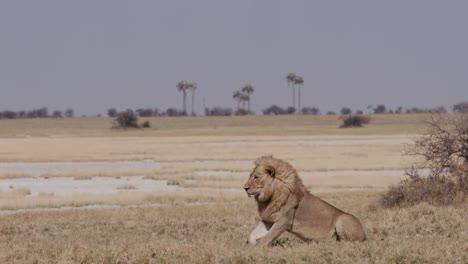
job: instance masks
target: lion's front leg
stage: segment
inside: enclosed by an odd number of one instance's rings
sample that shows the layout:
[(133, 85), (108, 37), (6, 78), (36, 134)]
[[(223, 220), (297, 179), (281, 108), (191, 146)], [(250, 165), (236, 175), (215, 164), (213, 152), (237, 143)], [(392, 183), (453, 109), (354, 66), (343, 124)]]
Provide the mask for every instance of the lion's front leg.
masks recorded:
[(269, 230), (267, 232), (261, 239), (259, 243), (260, 246), (267, 246), (277, 238), (284, 232), (288, 229), (288, 223), (287, 219), (284, 218), (279, 221), (273, 224)]
[(268, 232), (271, 229), (272, 225), (267, 223), (265, 223), (262, 221), (260, 221), (256, 228), (252, 231), (247, 242), (253, 245), (255, 245), (259, 239), (263, 238)]

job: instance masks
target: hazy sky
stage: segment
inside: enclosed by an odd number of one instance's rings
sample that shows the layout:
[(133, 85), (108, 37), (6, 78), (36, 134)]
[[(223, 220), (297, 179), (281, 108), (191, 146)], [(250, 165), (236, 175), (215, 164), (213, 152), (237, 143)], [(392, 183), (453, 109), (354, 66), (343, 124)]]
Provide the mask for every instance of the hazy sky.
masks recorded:
[(468, 0), (433, 1), (429, 0), (355, 1), (344, 1), (210, 0), (151, 0), (83, 0), (77, 1), (21, 0), (23, 1), (0, 1), (0, 109), (22, 110), (46, 106), (51, 110), (71, 107), (79, 114), (105, 113), (109, 107), (124, 108), (155, 107), (162, 109), (173, 106), (181, 108), (182, 97), (175, 84), (184, 79), (198, 83), (196, 95), (196, 109), (201, 114), (203, 107), (203, 97), (208, 107), (217, 105), (236, 108), (232, 93), (247, 83), (253, 84), (252, 108), (257, 112), (275, 103), (284, 107), (292, 104), (292, 90), (287, 88), (285, 76), (291, 71), (303, 76), (305, 81), (302, 98), (303, 106), (317, 106), (324, 112), (331, 110), (337, 111), (343, 106), (365, 110), (368, 105), (385, 104), (389, 107), (433, 107), (439, 105), (450, 107), (455, 103), (468, 100)]

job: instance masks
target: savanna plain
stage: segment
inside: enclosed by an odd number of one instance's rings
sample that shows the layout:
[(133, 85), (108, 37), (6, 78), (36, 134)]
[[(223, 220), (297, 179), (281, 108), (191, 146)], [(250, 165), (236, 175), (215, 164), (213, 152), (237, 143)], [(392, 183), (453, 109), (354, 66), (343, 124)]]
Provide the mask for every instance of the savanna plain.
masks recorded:
[[(408, 207), (382, 208), (377, 201), (389, 186), (405, 179), (404, 170), (411, 167), (415, 158), (403, 155), (412, 140), (423, 134), (426, 115), (422, 114), (371, 115), (371, 123), (361, 128), (338, 129), (341, 122), (337, 116), (301, 116), (163, 117), (144, 119), (152, 123), (152, 128), (119, 130), (111, 128), (112, 119), (105, 118), (23, 119), (0, 121), (0, 263), (468, 263), (468, 206), (467, 202), (452, 206), (436, 206), (424, 203)], [(246, 244), (247, 237), (259, 220), (254, 199), (249, 199), (242, 188), (257, 156), (270, 155), (287, 161), (295, 167), (311, 193), (360, 219), (368, 239), (364, 242), (344, 242), (330, 241), (306, 243), (289, 234), (284, 234), (269, 248), (254, 247)]]

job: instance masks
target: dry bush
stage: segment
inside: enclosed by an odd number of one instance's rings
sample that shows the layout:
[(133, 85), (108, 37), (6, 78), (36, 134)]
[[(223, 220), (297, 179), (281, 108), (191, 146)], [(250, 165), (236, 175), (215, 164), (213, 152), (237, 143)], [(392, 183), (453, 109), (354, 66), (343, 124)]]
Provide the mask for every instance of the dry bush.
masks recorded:
[[(408, 205), (412, 205), (424, 201), (437, 204), (451, 204), (463, 202), (466, 194), (468, 193), (468, 112), (451, 116), (445, 115), (433, 115), (428, 123), (427, 132), (420, 138), (416, 139), (413, 145), (408, 149), (406, 154), (418, 157), (419, 160), (411, 170), (405, 173), (410, 177), (396, 185), (390, 187), (387, 193), (383, 194), (380, 199), (380, 204), (385, 207)], [(429, 170), (429, 175), (425, 176), (421, 176), (418, 171), (422, 169)]]
[(151, 128), (151, 124), (150, 121), (146, 120), (147, 121), (142, 122), (140, 126), (143, 128)]
[(443, 177), (432, 174), (426, 177), (422, 176), (415, 170), (412, 170), (406, 173), (409, 177), (396, 185), (392, 185), (386, 193), (380, 197), (379, 203), (384, 207), (387, 207), (413, 205), (422, 202), (426, 202), (434, 204), (446, 205), (463, 202), (465, 193), (468, 193), (468, 177), (460, 177), (458, 182), (446, 177)]
[(113, 123), (113, 128), (117, 129), (119, 128), (123, 129), (130, 128), (139, 128), (138, 121), (138, 116), (131, 110), (126, 110), (128, 111), (121, 112), (117, 114)]
[(346, 115), (339, 118), (343, 120), (343, 124), (340, 125), (340, 128), (357, 127), (361, 127), (365, 124), (367, 124), (370, 122), (370, 118), (369, 116), (361, 115)]

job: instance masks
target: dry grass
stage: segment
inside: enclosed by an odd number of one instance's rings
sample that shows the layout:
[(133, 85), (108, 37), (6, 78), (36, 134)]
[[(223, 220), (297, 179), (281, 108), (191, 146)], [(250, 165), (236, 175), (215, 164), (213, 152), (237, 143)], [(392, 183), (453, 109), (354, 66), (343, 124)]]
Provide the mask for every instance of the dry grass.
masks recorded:
[[(391, 115), (373, 115), (371, 123), (364, 128), (354, 129), (338, 129), (341, 122), (338, 116), (311, 116), (307, 115), (271, 116), (243, 116), (221, 117), (172, 117), (142, 118), (141, 121), (150, 121), (153, 127), (149, 129), (139, 129), (119, 131), (110, 129), (113, 119), (109, 118), (33, 119), (0, 120), (0, 137), (82, 137), (136, 136), (185, 136), (189, 134), (195, 136), (207, 136), (272, 135), (282, 136), (287, 135), (358, 135), (381, 134), (418, 134), (423, 121), (428, 115), (420, 114)], [(287, 127), (287, 132), (283, 129)]]
[(11, 188), (13, 189), (5, 190), (0, 190), (0, 204), (5, 200), (11, 201), (12, 200), (17, 200), (25, 197), (26, 196), (30, 195), (31, 193), (30, 189), (26, 188)]
[(135, 190), (138, 188), (134, 185), (130, 184), (121, 184), (123, 185), (118, 185), (116, 188), (119, 190)]
[(196, 203), (214, 202), (218, 199), (225, 202), (238, 200), (244, 198), (241, 187), (235, 190), (221, 190), (206, 188), (197, 188), (180, 191), (137, 192), (120, 192), (116, 194), (108, 194), (104, 195), (98, 194), (80, 194), (64, 196), (60, 196), (52, 194), (43, 194), (34, 196), (30, 196), (26, 191), (19, 191), (15, 190), (11, 191), (0, 192), (0, 210), (13, 210), (39, 208), (77, 207), (95, 205), (112, 205), (123, 206), (153, 204), (173, 204)]
[(0, 179), (8, 179), (25, 178), (32, 178), (33, 176), (31, 174), (27, 173), (1, 173), (0, 175)]
[[(89, 194), (62, 196), (47, 193), (31, 196), (28, 190), (12, 189), (0, 191), (0, 210), (39, 208), (78, 207), (88, 205), (138, 205), (132, 208), (30, 212), (0, 216), (0, 263), (467, 263), (468, 206), (466, 202), (457, 206), (441, 207), (424, 204), (398, 209), (382, 209), (377, 204), (380, 190), (399, 181), (404, 175), (302, 176), (306, 186), (325, 200), (357, 216), (362, 222), (369, 239), (362, 243), (333, 242), (305, 243), (290, 235), (283, 235), (272, 248), (260, 248), (244, 245), (249, 233), (258, 221), (255, 202), (247, 197), (241, 188), (253, 164), (238, 162), (234, 160), (252, 160), (261, 155), (270, 154), (289, 161), (298, 171), (325, 170), (372, 170), (405, 168), (412, 161), (403, 159), (401, 152), (405, 145), (399, 143), (325, 144), (301, 144), (303, 140), (386, 139), (404, 138), (420, 133), (425, 115), (377, 115), (367, 127), (355, 129), (338, 129), (340, 121), (336, 116), (280, 116), (151, 118), (153, 129), (117, 131), (110, 129), (111, 120), (106, 118), (48, 119), (34, 120), (0, 120), (0, 162), (61, 161), (107, 161), (126, 160), (187, 161), (163, 166), (159, 170), (123, 171), (64, 171), (49, 173), (48, 177), (71, 176), (76, 177), (145, 175), (145, 178), (163, 179), (180, 187), (177, 191), (144, 192), (137, 190), (129, 192), (127, 186), (122, 186), (122, 192), (108, 195)], [(197, 171), (239, 171), (246, 174), (202, 176)], [(197, 163), (196, 160), (214, 160), (225, 162)]]
[(252, 200), (245, 198), (227, 202), (225, 199), (208, 205), (178, 205), (149, 208), (131, 208), (18, 214), (0, 217), (0, 263), (7, 263), (273, 263), (466, 263), (468, 259), (466, 247), (468, 208), (466, 204), (459, 207), (438, 207), (422, 204), (411, 208), (386, 210), (367, 206), (377, 198), (376, 193), (363, 192), (359, 193), (338, 193), (321, 196), (326, 200), (354, 214), (361, 219), (368, 238), (364, 243), (327, 241), (318, 243), (305, 243), (288, 234), (282, 236), (274, 246), (269, 248), (252, 247), (245, 244), (248, 234), (255, 227), (257, 219), (256, 208)]
[[(273, 138), (263, 144), (245, 141), (246, 137), (234, 138), (199, 137), (195, 139), (190, 137), (181, 137), (177, 138), (165, 137), (160, 138), (144, 137), (138, 138), (128, 137), (126, 138), (64, 138), (54, 139), (42, 138), (20, 139), (0, 139), (0, 146), (2, 150), (0, 154), (0, 161), (6, 162), (77, 161), (108, 161), (135, 160), (180, 161), (193, 162), (199, 160), (217, 160), (229, 162), (236, 160), (253, 160), (260, 155), (271, 154), (293, 162), (298, 169), (305, 170), (343, 170), (366, 169), (392, 169), (405, 167), (405, 161), (401, 154), (404, 144), (398, 143), (389, 144), (375, 143), (350, 144), (316, 145), (296, 143), (286, 144), (281, 143), (286, 139), (293, 140), (301, 140), (305, 137)], [(264, 140), (265, 138), (247, 137), (251, 140), (260, 139)], [(244, 142), (240, 145), (236, 142)], [(225, 144), (236, 141), (232, 144)]]
[[(134, 176), (138, 176), (150, 174), (158, 172), (157, 170), (149, 169), (134, 169), (130, 170), (82, 170), (56, 171), (52, 171), (46, 172), (41, 174), (40, 177), (50, 178), (57, 177), (72, 177), (76, 179), (90, 179), (93, 177), (111, 177)], [(22, 177), (17, 177), (20, 178)]]

